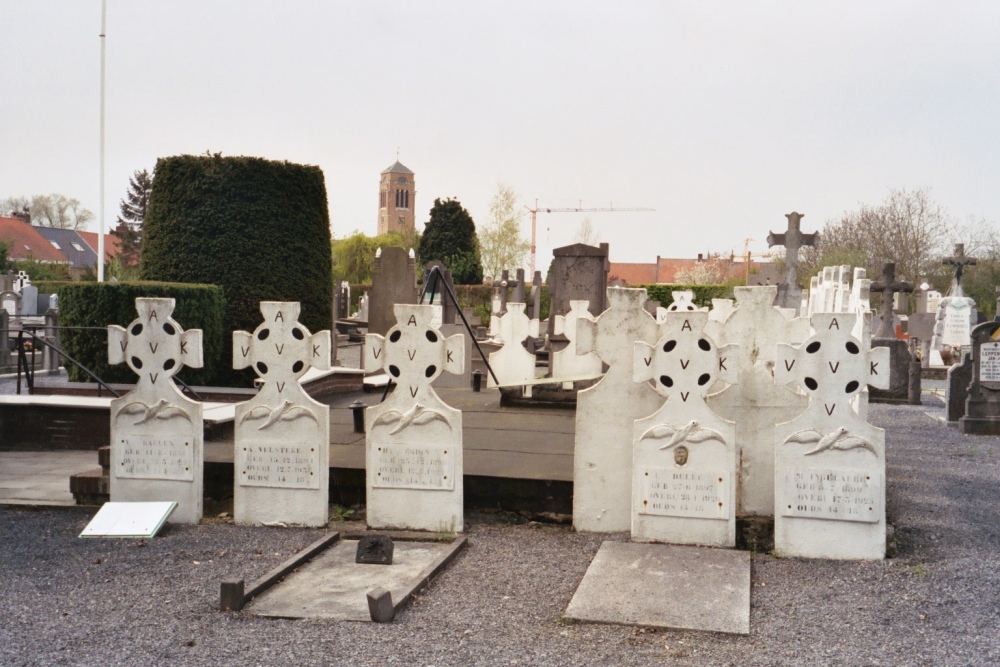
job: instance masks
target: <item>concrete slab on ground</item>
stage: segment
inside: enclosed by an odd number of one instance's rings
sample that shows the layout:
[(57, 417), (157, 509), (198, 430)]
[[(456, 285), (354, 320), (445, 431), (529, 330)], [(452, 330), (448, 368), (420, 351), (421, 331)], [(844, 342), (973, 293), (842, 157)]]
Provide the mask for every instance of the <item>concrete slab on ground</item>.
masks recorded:
[(404, 600), (423, 582), (429, 570), (458, 547), (457, 543), (395, 541), (393, 565), (355, 564), (358, 540), (343, 540), (328, 549), (277, 585), (256, 598), (245, 609), (254, 615), (281, 618), (322, 618), (353, 621), (371, 621), (366, 593), (377, 587), (390, 591), (394, 606)]
[(0, 504), (51, 505), (75, 505), (74, 499), (69, 489), (69, 476), (98, 465), (96, 452), (78, 451), (38, 452), (0, 452)]
[(622, 543), (605, 541), (600, 548), (572, 599), (566, 613), (567, 618), (583, 621), (710, 631), (734, 634), (750, 634), (750, 552), (708, 548), (655, 544)]

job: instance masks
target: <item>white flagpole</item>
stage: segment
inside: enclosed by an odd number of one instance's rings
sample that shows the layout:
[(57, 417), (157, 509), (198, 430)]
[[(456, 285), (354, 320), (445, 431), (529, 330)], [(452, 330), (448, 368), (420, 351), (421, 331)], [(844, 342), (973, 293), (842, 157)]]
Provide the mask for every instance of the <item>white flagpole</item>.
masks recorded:
[(101, 42), (100, 83), (100, 177), (99, 222), (97, 270), (97, 277), (99, 282), (104, 282), (105, 242), (105, 54), (106, 0), (102, 0), (102, 13), (100, 38)]

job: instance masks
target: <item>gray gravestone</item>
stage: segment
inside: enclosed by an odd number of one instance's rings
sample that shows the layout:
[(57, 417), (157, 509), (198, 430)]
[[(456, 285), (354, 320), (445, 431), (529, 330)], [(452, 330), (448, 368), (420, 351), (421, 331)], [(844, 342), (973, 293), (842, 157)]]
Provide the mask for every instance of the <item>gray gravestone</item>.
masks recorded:
[(525, 277), (524, 270), (520, 268), (516, 270), (516, 279), (513, 284), (514, 290), (512, 298), (513, 302), (526, 303), (525, 296), (526, 296), (525, 285)]
[(799, 249), (803, 246), (817, 246), (819, 241), (819, 233), (803, 234), (800, 230), (800, 222), (803, 215), (796, 212), (785, 214), (788, 221), (788, 228), (786, 232), (777, 234), (770, 232), (767, 239), (769, 246), (782, 245), (786, 248), (785, 259), (785, 275), (782, 282), (778, 287), (778, 291), (774, 305), (779, 307), (795, 309), (796, 314), (801, 309), (802, 291), (798, 284), (797, 273), (798, 255)]
[(27, 284), (22, 287), (21, 294), (21, 315), (26, 316), (37, 316), (39, 312), (38, 309), (38, 288), (32, 285)]
[(947, 384), (945, 401), (948, 422), (957, 423), (965, 414), (965, 404), (969, 391), (969, 386), (972, 380), (973, 366), (970, 353), (964, 353), (962, 363), (951, 366), (947, 372)]
[(972, 376), (966, 401), (964, 416), (958, 421), (963, 434), (989, 435), (1000, 435), (1000, 341), (994, 337), (1000, 329), (1000, 322), (987, 322), (976, 327), (972, 332)]
[(406, 249), (397, 247), (386, 247), (377, 252), (374, 262), (369, 308), (368, 333), (383, 335), (396, 323), (393, 309), (396, 304), (416, 304), (418, 295), (415, 268), (415, 258), (408, 253)]
[(608, 258), (609, 247), (606, 242), (597, 247), (579, 243), (554, 249), (554, 258), (550, 289), (550, 302), (548, 332), (550, 336), (554, 335), (555, 315), (567, 315), (571, 308), (571, 300), (588, 300), (588, 311), (596, 318), (607, 309), (607, 278), (610, 265)]
[(542, 282), (541, 272), (536, 270), (532, 282), (532, 287), (530, 293), (530, 301), (527, 305), (527, 314), (530, 319), (540, 319), (541, 290)]
[(894, 327), (894, 296), (898, 293), (908, 293), (913, 291), (913, 283), (897, 281), (895, 277), (895, 263), (885, 263), (883, 270), (883, 279), (871, 284), (871, 292), (881, 292), (881, 304), (879, 309), (880, 323), (878, 330), (874, 334), (874, 338), (883, 338), (896, 339), (896, 333)]
[[(442, 324), (455, 324), (457, 313), (457, 309), (448, 292), (454, 293), (454, 285), (451, 272), (440, 260), (433, 260), (424, 265), (424, 295), (421, 303), (438, 305), (442, 305)], [(432, 277), (431, 272), (434, 266), (439, 270)]]

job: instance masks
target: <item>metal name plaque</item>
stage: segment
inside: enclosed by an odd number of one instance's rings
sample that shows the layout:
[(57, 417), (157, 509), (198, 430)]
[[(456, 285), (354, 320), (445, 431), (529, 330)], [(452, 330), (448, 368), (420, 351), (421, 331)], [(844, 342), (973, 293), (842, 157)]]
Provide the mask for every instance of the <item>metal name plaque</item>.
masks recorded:
[(686, 470), (659, 468), (646, 468), (641, 471), (641, 506), (638, 510), (640, 514), (651, 515), (727, 520), (730, 514), (729, 483), (729, 472), (718, 470)]
[(119, 439), (112, 448), (115, 457), (113, 463), (116, 477), (123, 478), (190, 481), (194, 481), (194, 449), (192, 439), (180, 437), (174, 438), (157, 435), (129, 435)]
[(308, 489), (318, 489), (320, 485), (319, 470), (320, 454), (315, 447), (308, 444), (292, 443), (277, 444), (247, 442), (237, 448), (236, 457), (239, 484), (243, 486)]
[(428, 445), (385, 443), (376, 448), (374, 455), (375, 474), (371, 476), (373, 488), (389, 488), (435, 490), (453, 490), (455, 482), (454, 477), (455, 461), (453, 448)]
[(1000, 383), (1000, 341), (995, 342), (987, 342), (980, 345), (978, 354), (979, 366), (979, 378), (980, 382)]
[(883, 474), (879, 472), (868, 472), (856, 470), (848, 470), (802, 468), (788, 471), (785, 477), (784, 503), (778, 508), (784, 516), (870, 523), (878, 522), (882, 514), (883, 492)]

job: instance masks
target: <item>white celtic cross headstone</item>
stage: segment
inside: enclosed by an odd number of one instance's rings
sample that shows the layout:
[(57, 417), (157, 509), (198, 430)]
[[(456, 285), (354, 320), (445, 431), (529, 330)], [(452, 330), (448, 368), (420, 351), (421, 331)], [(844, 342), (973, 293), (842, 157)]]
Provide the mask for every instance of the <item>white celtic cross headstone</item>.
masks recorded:
[(202, 404), (182, 395), (171, 379), (184, 365), (199, 369), (202, 365), (202, 330), (183, 331), (171, 315), (176, 304), (173, 298), (137, 298), (136, 305), (139, 317), (124, 328), (114, 325), (108, 326), (108, 351), (110, 364), (125, 363), (139, 376), (134, 389), (111, 402), (111, 452), (110, 493), (112, 502), (174, 501), (179, 504), (168, 520), (178, 523), (198, 523), (203, 513), (203, 429)]
[(578, 391), (575, 432), (573, 512), (574, 529), (583, 532), (614, 532), (630, 530), (631, 524), (632, 434), (635, 420), (653, 414), (662, 403), (662, 399), (648, 383), (636, 383), (633, 379), (633, 345), (636, 341), (655, 342), (661, 332), (653, 318), (643, 307), (647, 298), (646, 290), (611, 287), (607, 289), (609, 308), (595, 320), (580, 318), (577, 327), (577, 350), (596, 353), (609, 369), (594, 386)]
[[(530, 336), (537, 337), (539, 333), (539, 320), (529, 320), (525, 313), (525, 304), (510, 302), (507, 305), (507, 312), (499, 318), (498, 335), (504, 343), (501, 349), (489, 355), (489, 362), (500, 386), (510, 386), (525, 382), (529, 382), (535, 380), (535, 356), (527, 351), (522, 343)], [(492, 375), (488, 375), (488, 387), (496, 387)]]
[[(581, 353), (578, 344), (578, 323), (584, 320), (594, 321), (593, 316), (588, 312), (588, 300), (570, 300), (570, 310), (565, 316), (556, 314), (555, 333), (564, 335), (568, 340), (567, 346), (551, 353), (551, 373), (553, 378), (564, 378), (599, 375), (602, 370), (602, 363), (600, 357), (594, 352)], [(572, 388), (571, 382), (568, 388)]]
[(634, 378), (636, 382), (653, 381), (658, 392), (667, 399), (656, 413), (635, 422), (633, 433), (632, 536), (634, 540), (731, 547), (735, 545), (735, 515), (737, 452), (735, 424), (714, 414), (703, 399), (717, 379), (733, 385), (737, 380), (737, 346), (729, 345), (719, 348), (704, 331), (709, 316), (705, 311), (679, 312), (666, 315), (665, 333), (653, 347), (641, 341), (635, 343)]
[(236, 404), (234, 427), (235, 453), (234, 520), (241, 524), (281, 523), (318, 527), (328, 524), (329, 436), (329, 407), (314, 400), (301, 388), (300, 379), (311, 368), (330, 369), (331, 333), (327, 330), (312, 335), (298, 320), (301, 305), (297, 302), (265, 302), (259, 303), (264, 320), (252, 333), (233, 331), (233, 369), (252, 367), (263, 382), (259, 391), (251, 400)]
[(781, 555), (821, 558), (858, 559), (881, 559), (885, 556), (885, 432), (867, 423), (850, 405), (852, 398), (868, 384), (884, 389), (889, 387), (889, 349), (884, 347), (868, 349), (851, 332), (857, 317), (853, 314), (814, 314), (810, 320), (815, 334), (800, 346), (778, 345), (775, 384), (797, 383), (809, 395), (810, 404), (806, 411), (794, 420), (777, 425), (775, 437), (775, 549)]
[(445, 338), (431, 325), (433, 306), (396, 304), (394, 310), (397, 322), (384, 337), (374, 334), (366, 335), (364, 370), (368, 373), (384, 369), (396, 386), (383, 403), (366, 409), (367, 523), (373, 529), (406, 529), (445, 532), (463, 532), (463, 482), (462, 413), (442, 402), (430, 384), (441, 372), (463, 373), (464, 343), (461, 333)]

